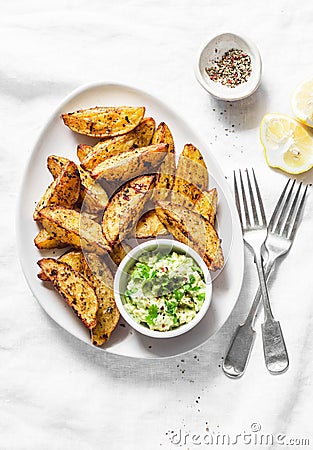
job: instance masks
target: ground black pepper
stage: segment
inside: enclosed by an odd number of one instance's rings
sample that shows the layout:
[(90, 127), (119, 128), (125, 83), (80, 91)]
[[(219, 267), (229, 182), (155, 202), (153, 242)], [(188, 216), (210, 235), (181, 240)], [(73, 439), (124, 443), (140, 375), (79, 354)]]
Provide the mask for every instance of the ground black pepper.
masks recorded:
[(245, 82), (247, 82), (252, 72), (252, 65), (250, 56), (242, 50), (233, 48), (226, 52), (225, 52), (221, 58), (210, 61), (210, 65), (205, 69), (211, 80), (222, 84), (228, 87), (233, 88)]

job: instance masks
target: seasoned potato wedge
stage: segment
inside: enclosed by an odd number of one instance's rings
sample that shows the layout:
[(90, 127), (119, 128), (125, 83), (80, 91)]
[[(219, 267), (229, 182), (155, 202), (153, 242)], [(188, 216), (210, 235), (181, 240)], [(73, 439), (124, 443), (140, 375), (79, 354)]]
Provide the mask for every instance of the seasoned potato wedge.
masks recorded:
[(51, 258), (44, 258), (37, 262), (43, 273), (53, 284), (56, 289), (62, 296), (69, 305), (78, 316), (87, 328), (91, 329), (95, 327), (97, 322), (96, 318), (98, 307), (98, 301), (94, 290), (85, 277), (71, 267), (67, 263)]
[(69, 161), (64, 165), (63, 169), (47, 189), (45, 193), (36, 206), (33, 216), (34, 220), (38, 220), (40, 210), (48, 206), (61, 206), (67, 208), (71, 208), (76, 202), (78, 198), (80, 190), (80, 180), (78, 170), (75, 162)]
[(97, 179), (103, 178), (107, 181), (126, 181), (144, 174), (155, 173), (163, 160), (167, 153), (167, 144), (157, 144), (139, 148), (110, 157), (95, 167), (91, 174), (92, 178)]
[(91, 213), (84, 211), (81, 210), (77, 212), (80, 212), (81, 216), (91, 220), (99, 224), (101, 224), (102, 219), (102, 215), (103, 211), (96, 213)]
[(83, 273), (84, 267), (84, 262), (85, 260), (83, 252), (80, 250), (70, 250), (59, 257), (58, 260), (67, 264), (73, 268), (75, 270), (80, 273)]
[(91, 339), (93, 344), (99, 346), (103, 345), (109, 338), (112, 332), (116, 327), (119, 320), (120, 314), (114, 299), (113, 282), (113, 276), (108, 266), (96, 255), (90, 253), (84, 263), (84, 272), (85, 276), (89, 281), (94, 289), (98, 300), (97, 323), (95, 327), (91, 331)]
[(47, 159), (47, 166), (54, 179), (56, 179), (63, 171), (65, 167), (66, 167), (70, 160), (67, 159), (67, 158), (56, 155), (49, 155)]
[(110, 256), (115, 265), (118, 266), (131, 249), (131, 247), (124, 242), (117, 242), (113, 247), (111, 253), (110, 251)]
[[(68, 264), (70, 267), (83, 275), (84, 265), (84, 256), (81, 250), (70, 250), (61, 255), (58, 259), (58, 261)], [(42, 270), (38, 275), (39, 278), (43, 281), (49, 281), (49, 279)]]
[(220, 246), (220, 241), (218, 236), (212, 225), (205, 219), (201, 215), (194, 212), (189, 209), (173, 203), (171, 202), (159, 202), (156, 208), (157, 215), (163, 224), (174, 237), (179, 240), (195, 249), (202, 257), (209, 269), (213, 271), (219, 269), (223, 266), (224, 262), (222, 250)]
[(83, 168), (91, 172), (96, 166), (108, 158), (129, 151), (134, 148), (145, 147), (150, 144), (155, 128), (155, 121), (151, 118), (145, 118), (135, 129), (125, 135), (101, 141), (92, 148), (92, 152), (88, 153), (82, 164)]
[(101, 231), (101, 226), (97, 223), (74, 210), (58, 207), (48, 207), (43, 209), (39, 213), (39, 219), (45, 229), (49, 234), (54, 236), (63, 243), (82, 249), (88, 252), (94, 252), (97, 254), (102, 255), (106, 253), (110, 248)]
[(80, 162), (82, 162), (86, 157), (87, 159), (88, 154), (89, 154), (93, 151), (93, 147), (85, 144), (79, 144), (77, 147), (77, 156)]
[(168, 126), (162, 121), (157, 128), (153, 136), (152, 140), (152, 144), (157, 144), (164, 143), (168, 145), (168, 153), (166, 156), (159, 169), (159, 172), (156, 178), (156, 185), (155, 190), (153, 194), (152, 200), (156, 201), (159, 200), (165, 200), (169, 195), (174, 183), (174, 177), (176, 168), (175, 165), (175, 149), (173, 137), (171, 132)]
[(209, 191), (202, 192), (200, 197), (196, 200), (195, 205), (195, 211), (202, 215), (206, 219), (210, 222), (212, 226), (214, 226), (216, 213), (217, 208), (218, 196), (216, 188), (214, 188)]
[(39, 249), (46, 249), (63, 248), (67, 246), (68, 245), (62, 242), (52, 235), (51, 235), (44, 229), (43, 229), (39, 231), (34, 240), (35, 246)]
[(167, 229), (163, 225), (159, 219), (157, 215), (155, 210), (150, 210), (143, 215), (140, 219), (137, 224), (136, 231), (136, 238), (140, 238), (145, 239), (162, 235), (167, 235), (168, 233)]
[(146, 202), (151, 196), (155, 181), (155, 175), (147, 175), (145, 176), (139, 177), (123, 185), (119, 191), (115, 194), (109, 202), (105, 210), (102, 221), (102, 230), (105, 237), (109, 244), (113, 245), (117, 242), (122, 241), (125, 237), (135, 226), (142, 210)]
[(108, 201), (108, 197), (105, 191), (102, 186), (91, 177), (89, 173), (80, 166), (78, 167), (81, 183), (80, 198), (80, 202), (84, 211), (94, 213), (103, 211)]
[(198, 187), (202, 191), (207, 189), (209, 180), (207, 167), (202, 156), (200, 152), (196, 147), (191, 144), (186, 144), (179, 158), (178, 164), (176, 172), (176, 177), (173, 190), (179, 192), (179, 186), (176, 185), (180, 183), (180, 179), (188, 182)]
[(63, 122), (72, 130), (78, 133), (94, 137), (111, 137), (125, 134), (134, 129), (141, 121), (145, 112), (145, 107), (137, 107), (121, 106), (119, 107), (97, 107), (64, 114), (62, 114)]
[(192, 210), (195, 204), (202, 195), (202, 192), (197, 186), (182, 178), (175, 177), (175, 180), (171, 197), (170, 198), (172, 202), (179, 204), (188, 208)]

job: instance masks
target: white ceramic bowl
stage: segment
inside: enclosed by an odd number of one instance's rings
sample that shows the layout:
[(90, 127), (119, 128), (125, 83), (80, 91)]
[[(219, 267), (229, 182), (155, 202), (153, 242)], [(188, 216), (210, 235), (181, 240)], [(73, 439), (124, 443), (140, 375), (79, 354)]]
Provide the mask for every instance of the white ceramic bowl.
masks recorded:
[[(192, 249), (186, 245), (177, 241), (169, 239), (155, 239), (143, 243), (132, 249), (125, 257), (119, 266), (116, 273), (114, 281), (114, 293), (117, 306), (122, 316), (129, 325), (137, 331), (149, 337), (162, 338), (166, 338), (175, 337), (183, 334), (190, 330), (199, 323), (206, 313), (211, 302), (212, 292), (212, 288), (211, 277), (208, 269), (201, 257)], [(142, 254), (154, 250), (169, 252), (174, 251), (181, 254), (184, 254), (193, 258), (203, 272), (206, 285), (206, 297), (200, 310), (190, 322), (172, 330), (166, 331), (160, 331), (152, 330), (136, 321), (124, 308), (124, 302), (123, 293), (125, 292), (128, 281), (128, 272)]]
[[(230, 33), (223, 33), (213, 38), (200, 48), (197, 58), (195, 68), (195, 75), (202, 87), (215, 97), (222, 100), (231, 101), (239, 100), (247, 97), (253, 93), (258, 87), (260, 83), (262, 70), (262, 64), (259, 52), (255, 44), (245, 37)], [(233, 88), (228, 87), (212, 80), (210, 78), (206, 71), (210, 61), (221, 58), (223, 54), (233, 48), (240, 49), (246, 52), (251, 57), (252, 70), (251, 74), (247, 81)]]

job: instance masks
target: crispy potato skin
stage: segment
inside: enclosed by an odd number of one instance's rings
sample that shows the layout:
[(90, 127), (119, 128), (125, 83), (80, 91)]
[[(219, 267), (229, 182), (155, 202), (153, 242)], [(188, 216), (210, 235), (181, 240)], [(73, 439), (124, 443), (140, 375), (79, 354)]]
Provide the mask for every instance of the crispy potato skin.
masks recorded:
[(48, 233), (45, 229), (41, 229), (36, 236), (34, 240), (35, 244), (38, 249), (53, 249), (58, 248), (58, 249), (66, 247), (67, 245)]
[(47, 159), (47, 166), (54, 179), (55, 179), (62, 173), (69, 162), (70, 160), (67, 159), (67, 158), (56, 155), (49, 155)]
[(92, 172), (94, 168), (108, 158), (131, 150), (136, 148), (145, 147), (150, 144), (155, 128), (155, 121), (151, 118), (145, 118), (135, 129), (124, 135), (109, 139), (103, 140), (98, 143), (93, 147), (91, 152), (89, 152), (82, 162), (82, 167), (86, 170)]
[(40, 210), (48, 206), (60, 206), (70, 208), (75, 204), (79, 196), (80, 190), (80, 179), (77, 167), (75, 163), (69, 160), (64, 166), (63, 169), (47, 189), (45, 193), (36, 206), (33, 216), (34, 220), (38, 220)]
[(195, 211), (202, 215), (206, 219), (210, 222), (212, 226), (214, 226), (217, 208), (218, 196), (216, 188), (214, 188), (209, 191), (205, 191), (201, 193), (200, 197), (196, 200), (195, 205)]
[(86, 251), (93, 252), (100, 255), (104, 254), (111, 249), (110, 248), (101, 231), (101, 226), (97, 223), (74, 210), (58, 207), (47, 207), (39, 212), (39, 219), (47, 232), (55, 237), (65, 244), (71, 245), (77, 248), (81, 248)]
[(152, 144), (157, 144), (164, 143), (168, 145), (168, 153), (165, 158), (160, 167), (159, 172), (156, 179), (156, 185), (155, 190), (153, 194), (152, 200), (155, 201), (162, 200), (166, 200), (169, 196), (174, 183), (176, 167), (175, 162), (175, 149), (174, 140), (171, 132), (168, 126), (165, 122), (161, 122), (157, 128), (153, 136), (152, 140)]
[(136, 238), (141, 239), (145, 239), (159, 236), (168, 234), (168, 232), (159, 219), (157, 215), (155, 210), (150, 210), (143, 215), (140, 219), (137, 224), (136, 231)]
[(120, 314), (114, 299), (113, 282), (113, 277), (109, 268), (101, 258), (94, 254), (88, 254), (84, 262), (84, 272), (85, 276), (89, 281), (93, 287), (98, 300), (97, 323), (95, 327), (91, 331), (91, 339), (93, 344), (99, 346), (103, 345), (109, 338), (116, 327), (120, 317)]
[(186, 144), (179, 158), (178, 164), (176, 172), (176, 177), (173, 189), (179, 193), (179, 186), (180, 180), (184, 180), (194, 185), (203, 191), (207, 189), (209, 180), (207, 167), (202, 156), (200, 152), (194, 145), (190, 144)]
[(85, 144), (79, 144), (77, 147), (77, 156), (80, 162), (81, 162), (93, 151), (93, 147)]
[(195, 205), (198, 200), (202, 195), (202, 191), (195, 185), (184, 179), (176, 177), (171, 197), (168, 199), (175, 203), (180, 204), (190, 209), (193, 209)]
[(221, 268), (223, 266), (224, 262), (222, 251), (218, 235), (211, 224), (199, 214), (196, 213), (182, 206), (168, 202), (159, 202), (156, 208), (156, 212), (161, 222), (176, 239), (192, 247), (200, 254), (210, 270), (214, 271)]
[(138, 148), (121, 154), (112, 156), (101, 163), (94, 168), (91, 174), (92, 178), (99, 179), (103, 178), (107, 181), (117, 181), (124, 182), (144, 174), (153, 173), (157, 171), (158, 167), (164, 159), (167, 153), (168, 144), (156, 144), (145, 147)]
[(107, 194), (101, 185), (91, 177), (91, 175), (79, 165), (78, 167), (81, 183), (81, 187), (79, 200), (82, 205), (82, 210), (86, 212), (95, 213), (102, 212), (107, 204), (108, 200)]
[(147, 176), (138, 177), (122, 186), (112, 198), (105, 209), (102, 221), (102, 230), (105, 237), (111, 246), (118, 242), (123, 240), (125, 237), (135, 226), (142, 210), (146, 202), (150, 199), (155, 181), (155, 175), (145, 175)]
[(58, 258), (58, 261), (64, 262), (70, 266), (75, 270), (81, 274), (84, 268), (84, 261), (85, 259), (83, 254), (81, 250), (71, 250), (67, 252), (66, 252)]
[(145, 107), (136, 107), (122, 106), (120, 107), (97, 107), (64, 114), (62, 114), (62, 117), (64, 124), (77, 133), (93, 137), (111, 137), (125, 134), (134, 129), (141, 121), (145, 112)]
[(117, 242), (112, 248), (112, 250), (109, 255), (112, 260), (117, 267), (132, 248), (124, 242)]
[(94, 290), (87, 280), (79, 273), (66, 263), (52, 258), (44, 258), (37, 262), (45, 276), (51, 281), (56, 289), (62, 296), (69, 305), (78, 316), (87, 328), (91, 329), (95, 327), (97, 322), (96, 318), (98, 307), (98, 302)]

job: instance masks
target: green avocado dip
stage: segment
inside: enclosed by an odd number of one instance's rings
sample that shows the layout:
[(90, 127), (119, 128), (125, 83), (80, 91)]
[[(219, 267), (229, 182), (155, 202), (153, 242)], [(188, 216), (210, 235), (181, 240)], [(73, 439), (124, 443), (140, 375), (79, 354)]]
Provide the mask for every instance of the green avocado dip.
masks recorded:
[(163, 331), (171, 330), (191, 321), (200, 309), (204, 301), (206, 289), (203, 272), (191, 257), (173, 252), (167, 254), (148, 252), (142, 255), (129, 272), (129, 279), (124, 296), (124, 306), (126, 310), (137, 322), (145, 325), (152, 330)]

